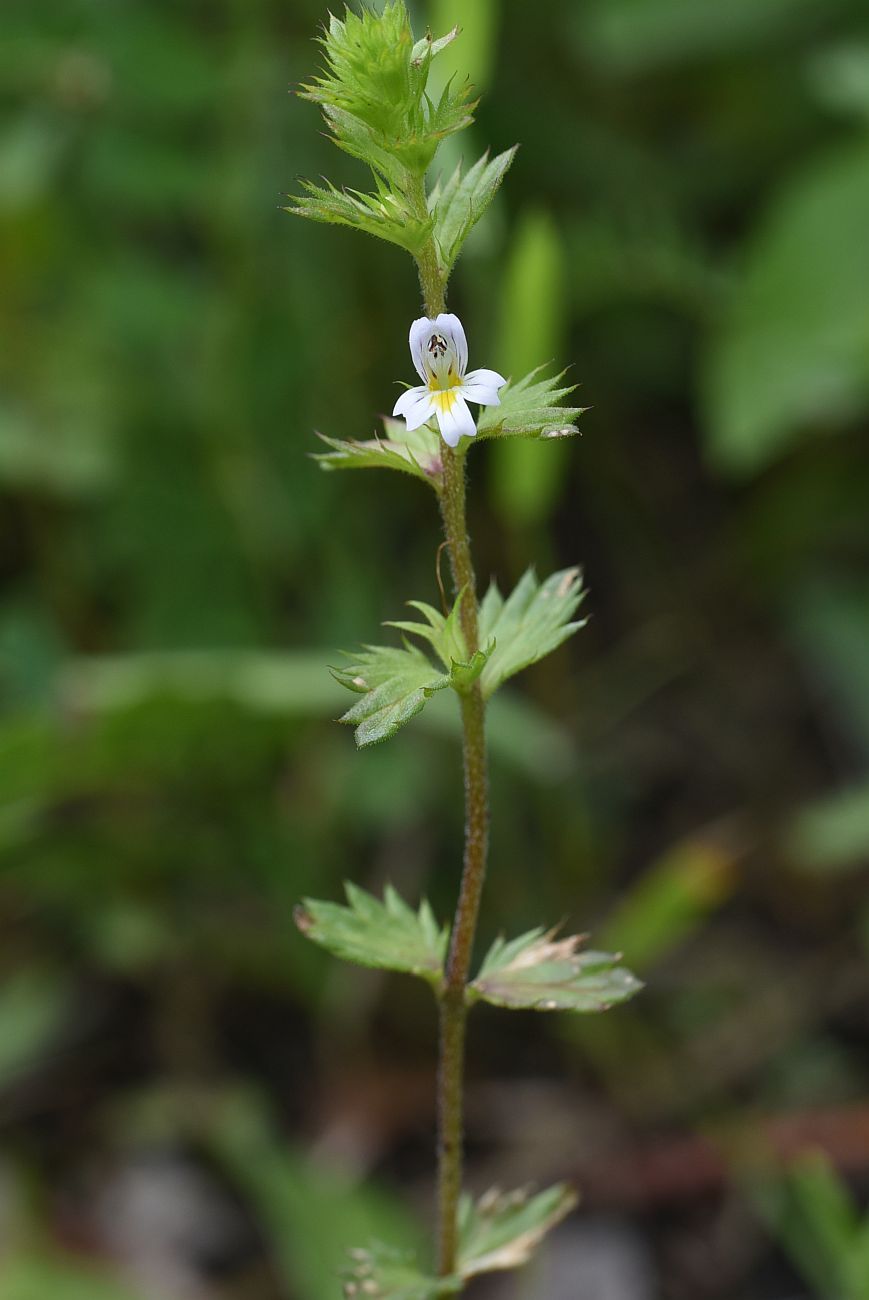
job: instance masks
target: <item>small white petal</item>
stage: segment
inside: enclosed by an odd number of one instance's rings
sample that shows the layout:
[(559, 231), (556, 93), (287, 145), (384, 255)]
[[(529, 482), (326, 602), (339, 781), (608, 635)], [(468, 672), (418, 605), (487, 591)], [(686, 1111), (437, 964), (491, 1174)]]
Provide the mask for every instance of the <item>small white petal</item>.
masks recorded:
[(449, 447), (456, 447), (462, 436), (474, 437), (476, 433), (476, 426), (472, 415), (462, 396), (455, 388), (450, 394), (451, 401), (438, 403), (436, 409), (441, 435)]
[[(463, 386), (469, 386), (473, 387), (478, 385), (487, 389), (494, 390), (497, 395), (497, 390), (506, 385), (508, 381), (499, 373), (489, 369), (481, 368), (470, 372), (464, 377)], [(485, 404), (500, 404), (497, 402), (493, 402), (480, 398), (472, 398)]]
[(436, 323), (425, 316), (414, 321), (410, 327), (409, 340), (410, 349), (414, 365), (421, 379), (426, 383), (429, 377), (425, 363), (425, 349), (432, 331), (436, 328)]
[(426, 386), (418, 386), (409, 389), (400, 395), (394, 406), (393, 415), (403, 417), (406, 421), (408, 431), (412, 432), (427, 422), (435, 412), (432, 394)]
[(468, 358), (468, 347), (465, 332), (460, 320), (456, 315), (449, 313), (441, 313), (432, 324), (443, 335), (452, 346), (458, 362), (458, 374), (463, 377), (467, 368)]
[(484, 406), (500, 406), (500, 398), (496, 389), (476, 381), (465, 380), (459, 387), (459, 391), (465, 399)]

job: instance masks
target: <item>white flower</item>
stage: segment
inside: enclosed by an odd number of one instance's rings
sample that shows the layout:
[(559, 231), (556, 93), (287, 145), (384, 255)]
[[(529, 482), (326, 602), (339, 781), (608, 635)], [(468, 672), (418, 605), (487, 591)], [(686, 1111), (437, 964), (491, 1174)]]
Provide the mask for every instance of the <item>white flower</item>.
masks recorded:
[(412, 323), (409, 339), (413, 363), (424, 384), (409, 389), (401, 395), (395, 405), (393, 415), (404, 417), (409, 431), (416, 430), (436, 415), (443, 440), (451, 447), (455, 447), (462, 436), (473, 437), (476, 433), (475, 421), (466, 403), (467, 399), (481, 405), (501, 405), (497, 390), (506, 384), (506, 379), (492, 370), (480, 369), (467, 373), (468, 349), (464, 329), (458, 317), (452, 314), (440, 314), (435, 319), (421, 318)]

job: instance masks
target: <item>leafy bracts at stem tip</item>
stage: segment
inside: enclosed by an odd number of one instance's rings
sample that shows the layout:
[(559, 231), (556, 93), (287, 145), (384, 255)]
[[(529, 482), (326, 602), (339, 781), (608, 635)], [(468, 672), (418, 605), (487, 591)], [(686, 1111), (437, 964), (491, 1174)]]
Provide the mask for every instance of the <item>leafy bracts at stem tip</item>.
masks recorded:
[(425, 621), (401, 620), (389, 624), (427, 642), (442, 665), (439, 670), (419, 647), (406, 641), (401, 647), (367, 646), (354, 657), (347, 667), (332, 670), (337, 681), (362, 696), (342, 717), (339, 721), (355, 726), (355, 739), (360, 748), (386, 740), (422, 709), (433, 694), (448, 687), (463, 693), (481, 675), (494, 648), (494, 643), (468, 656), (459, 620), (461, 592), (447, 617), (423, 602), (408, 602)]
[(417, 912), (408, 906), (391, 886), (387, 886), (382, 902), (353, 884), (347, 883), (345, 887), (348, 904), (344, 905), (307, 898), (295, 911), (296, 924), (305, 936), (344, 960), (365, 966), (408, 973), (424, 978), (435, 987), (440, 986), (449, 930), (438, 925), (427, 901), (423, 900)]
[(481, 604), (479, 614), (480, 641), (483, 645), (495, 644), (483, 671), (481, 683), (484, 696), (489, 697), (503, 681), (549, 654), (585, 624), (585, 620), (572, 620), (584, 597), (581, 572), (577, 567), (556, 572), (541, 585), (533, 570), (529, 568), (506, 601), (493, 580)]
[(446, 183), (437, 182), (428, 199), (428, 207), (433, 216), (435, 237), (440, 269), (444, 277), (448, 277), (465, 240), (490, 205), (515, 157), (518, 145), (490, 159), (487, 151), (465, 174), (460, 163)]
[(558, 1225), (575, 1207), (578, 1199), (574, 1190), (565, 1184), (560, 1184), (534, 1195), (527, 1187), (508, 1194), (494, 1187), (475, 1202), (468, 1194), (462, 1197), (459, 1208), (459, 1247), (454, 1275), (437, 1278), (426, 1274), (418, 1269), (412, 1256), (380, 1244), (350, 1252), (350, 1264), (344, 1274), (344, 1296), (349, 1300), (433, 1300), (461, 1293), (471, 1278), (487, 1273), (514, 1269), (526, 1264), (547, 1233)]
[(499, 938), (492, 945), (477, 976), (467, 988), (467, 1001), (472, 1004), (480, 999), (504, 1008), (549, 1011), (563, 1010), (586, 1013), (601, 1012), (634, 996), (643, 985), (620, 962), (620, 956), (592, 951), (579, 952), (583, 936), (556, 939), (554, 932), (537, 928), (509, 942)]
[(442, 443), (439, 435), (425, 425), (409, 432), (405, 420), (383, 416), (385, 437), (362, 440), (341, 440), (318, 435), (331, 450), (313, 456), (323, 470), (385, 468), (407, 473), (427, 483), (440, 493), (443, 483)]
[(421, 177), (430, 164), (441, 140), (471, 123), (474, 106), (469, 85), (450, 82), (436, 100), (426, 93), (431, 62), (457, 35), (456, 29), (436, 40), (430, 34), (414, 43), (404, 0), (388, 0), (379, 13), (367, 7), (357, 13), (347, 7), (343, 18), (332, 16), (321, 40), (325, 61), (321, 74), (301, 89), (302, 96), (320, 105), (335, 143), (399, 186), (409, 177)]
[(575, 391), (576, 385), (562, 385), (565, 371), (555, 375), (539, 378), (544, 367), (540, 366), (515, 383), (510, 381), (500, 394), (500, 406), (485, 408), (481, 413), (477, 428), (477, 438), (484, 438), (513, 436), (529, 439), (549, 440), (577, 435), (579, 431), (576, 421), (586, 408), (564, 404), (564, 399)]

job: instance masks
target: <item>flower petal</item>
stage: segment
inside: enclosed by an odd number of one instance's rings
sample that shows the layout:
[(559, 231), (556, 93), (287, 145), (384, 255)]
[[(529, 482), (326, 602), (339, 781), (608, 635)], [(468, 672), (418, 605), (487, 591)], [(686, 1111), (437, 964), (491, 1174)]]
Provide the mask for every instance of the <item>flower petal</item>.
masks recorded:
[(457, 358), (459, 376), (463, 377), (467, 368), (468, 358), (468, 347), (465, 332), (460, 320), (456, 315), (449, 313), (441, 313), (431, 325), (451, 344)]
[(425, 360), (426, 354), (425, 349), (432, 331), (436, 329), (436, 322), (426, 317), (422, 317), (414, 321), (410, 327), (409, 340), (410, 349), (414, 365), (421, 379), (426, 383), (430, 377), (426, 367)]
[(463, 397), (455, 389), (448, 395), (451, 400), (438, 402), (436, 408), (437, 417), (442, 437), (449, 447), (456, 447), (462, 436), (473, 437), (476, 433), (476, 424)]
[(487, 388), (479, 384), (469, 385), (463, 383), (459, 389), (463, 397), (467, 400), (483, 406), (500, 406), (500, 398), (495, 388)]
[(473, 391), (466, 391), (465, 398), (470, 398), (472, 402), (479, 402), (481, 406), (500, 406), (501, 399), (497, 392), (507, 382), (502, 374), (498, 374), (497, 370), (471, 370), (470, 374), (466, 374), (462, 383), (463, 389), (486, 389), (494, 393), (494, 399), (476, 395)]
[(435, 412), (435, 408), (432, 394), (426, 386), (418, 386), (409, 389), (400, 395), (394, 406), (393, 415), (403, 417), (406, 422), (408, 431), (412, 432), (427, 422)]

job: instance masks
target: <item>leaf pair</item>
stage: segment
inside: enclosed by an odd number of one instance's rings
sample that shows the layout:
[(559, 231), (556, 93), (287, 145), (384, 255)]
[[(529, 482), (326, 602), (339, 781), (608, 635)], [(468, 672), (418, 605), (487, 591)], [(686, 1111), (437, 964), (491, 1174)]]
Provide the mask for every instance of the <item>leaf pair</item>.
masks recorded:
[[(642, 985), (612, 954), (579, 950), (583, 936), (557, 937), (539, 927), (511, 941), (496, 939), (465, 994), (469, 1007), (480, 1000), (507, 1009), (599, 1013), (632, 997)], [(296, 912), (296, 923), (307, 937), (340, 958), (365, 966), (411, 974), (423, 978), (439, 992), (449, 936), (448, 928), (439, 926), (427, 902), (423, 901), (416, 912), (405, 903), (391, 886), (386, 889), (383, 902), (351, 883), (346, 883), (347, 906), (307, 898)]]
[[(516, 437), (545, 440), (575, 435), (579, 432), (576, 421), (585, 408), (564, 405), (564, 399), (574, 391), (574, 386), (561, 385), (562, 374), (540, 378), (543, 367), (539, 367), (515, 384), (511, 382), (502, 390), (500, 406), (482, 408), (478, 424), (477, 438)], [(366, 440), (340, 440), (318, 435), (331, 450), (314, 456), (323, 470), (373, 468), (387, 468), (411, 474), (441, 492), (443, 483), (442, 443), (439, 433), (425, 425), (409, 433), (404, 420), (383, 417), (385, 437)], [(330, 191), (328, 201), (338, 203), (342, 192)], [(366, 223), (377, 219), (367, 212), (359, 217)], [(359, 197), (348, 196), (348, 201), (361, 202)]]
[(455, 1273), (449, 1277), (437, 1278), (420, 1272), (413, 1259), (382, 1245), (351, 1252), (351, 1265), (345, 1274), (344, 1293), (348, 1300), (365, 1297), (375, 1300), (434, 1300), (461, 1292), (470, 1279), (485, 1273), (511, 1269), (525, 1264), (548, 1231), (558, 1225), (575, 1206), (577, 1199), (573, 1190), (564, 1184), (559, 1184), (534, 1196), (526, 1188), (506, 1195), (495, 1187), (475, 1202), (467, 1195), (462, 1198), (459, 1210), (459, 1246)]
[(528, 570), (506, 601), (493, 581), (478, 611), (481, 648), (469, 657), (459, 619), (461, 593), (447, 617), (425, 602), (410, 601), (410, 607), (420, 613), (425, 621), (399, 620), (387, 624), (427, 642), (441, 664), (437, 668), (422, 649), (406, 640), (401, 647), (366, 646), (344, 668), (331, 670), (339, 682), (363, 697), (339, 719), (355, 727), (356, 743), (362, 748), (392, 737), (401, 727), (422, 710), (432, 695), (448, 687), (463, 693), (479, 678), (486, 699), (507, 679), (551, 652), (583, 625), (584, 620), (571, 620), (584, 596), (580, 571), (575, 568), (555, 573), (541, 585), (532, 570)]

